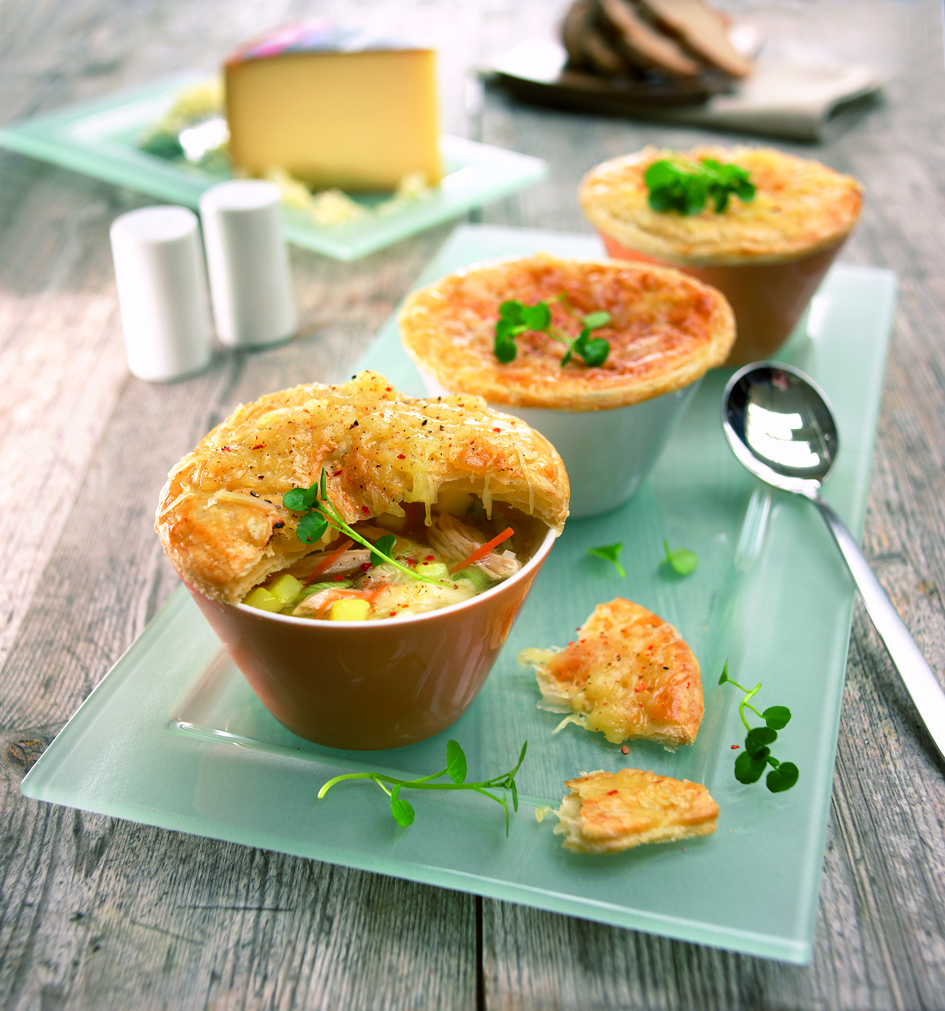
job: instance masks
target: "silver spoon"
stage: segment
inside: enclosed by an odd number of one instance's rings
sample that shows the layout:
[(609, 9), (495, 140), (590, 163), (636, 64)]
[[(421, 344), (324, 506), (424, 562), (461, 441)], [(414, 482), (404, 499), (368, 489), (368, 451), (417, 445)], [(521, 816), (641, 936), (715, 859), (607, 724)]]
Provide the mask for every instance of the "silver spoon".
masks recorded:
[(730, 378), (723, 395), (722, 412), (723, 429), (734, 454), (749, 471), (773, 487), (809, 498), (821, 512), (847, 564), (870, 617), (941, 756), (945, 759), (945, 694), (858, 545), (835, 510), (819, 496), (822, 485), (834, 467), (840, 445), (835, 419), (829, 401), (813, 381), (797, 370), (779, 363), (761, 362), (743, 367)]

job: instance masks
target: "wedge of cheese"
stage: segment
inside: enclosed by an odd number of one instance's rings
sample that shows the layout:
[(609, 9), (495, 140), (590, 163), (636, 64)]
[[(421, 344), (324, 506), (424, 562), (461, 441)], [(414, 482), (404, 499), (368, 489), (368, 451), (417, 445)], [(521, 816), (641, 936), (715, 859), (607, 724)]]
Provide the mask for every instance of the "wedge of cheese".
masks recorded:
[(316, 189), (336, 187), (349, 191), (391, 191), (409, 174), (424, 173), (428, 185), (437, 185), (442, 175), (439, 144), (435, 51), (372, 38), (319, 20), (287, 26), (242, 47), (225, 64), (227, 118), (230, 132), (230, 155), (235, 169), (259, 177), (277, 167)]

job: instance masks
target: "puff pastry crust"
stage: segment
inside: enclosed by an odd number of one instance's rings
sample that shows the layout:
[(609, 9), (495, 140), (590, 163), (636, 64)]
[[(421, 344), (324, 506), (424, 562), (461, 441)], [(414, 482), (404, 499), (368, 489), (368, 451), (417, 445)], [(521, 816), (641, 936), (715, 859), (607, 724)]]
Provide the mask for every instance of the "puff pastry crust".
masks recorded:
[[(841, 243), (849, 234), (858, 220), (862, 203), (862, 188), (853, 177), (841, 174), (820, 163), (767, 148), (700, 146), (684, 153), (648, 147), (642, 151), (602, 163), (586, 174), (579, 188), (579, 199), (585, 215), (591, 223), (632, 251), (681, 265), (690, 266), (792, 261)], [(692, 159), (711, 158), (724, 163), (735, 163), (749, 171), (757, 195), (747, 204), (733, 197), (725, 211), (717, 215), (711, 202), (700, 214), (687, 216), (674, 212), (658, 212), (650, 208), (644, 174), (652, 162), (680, 155)]]
[(563, 846), (571, 851), (587, 853), (614, 853), (648, 843), (667, 842), (712, 834), (716, 830), (719, 807), (703, 785), (626, 767), (615, 773), (597, 771), (565, 782), (571, 793), (565, 796), (557, 813), (559, 820), (554, 833), (564, 836)]
[[(422, 370), (433, 376), (444, 388), (478, 394), (494, 404), (571, 411), (591, 411), (631, 405), (683, 388), (726, 359), (736, 333), (729, 303), (717, 290), (675, 270), (608, 259), (562, 260), (543, 253), (531, 257), (499, 260), (468, 267), (410, 295), (398, 316), (404, 348)], [(611, 352), (602, 367), (589, 367), (575, 359), (562, 367), (563, 344), (534, 331), (517, 338), (518, 357), (508, 364), (499, 363), (494, 354), (495, 327), (502, 301), (517, 300), (530, 304), (548, 300), (553, 324), (576, 337), (581, 325), (557, 299), (563, 293), (580, 317), (599, 310), (610, 312), (612, 323), (593, 332), (609, 341)]]
[(601, 731), (612, 744), (637, 739), (659, 741), (670, 747), (694, 743), (705, 711), (699, 663), (675, 627), (639, 605), (620, 597), (598, 606), (578, 631), (577, 638), (563, 649), (529, 649), (519, 652), (519, 663), (533, 668), (543, 697), (542, 708), (575, 713), (573, 721), (592, 731)]
[(493, 500), (505, 502), (543, 521), (560, 533), (568, 513), (569, 483), (561, 459), (548, 441), (522, 421), (495, 411), (472, 395), (417, 400), (400, 394), (379, 373), (363, 372), (344, 385), (307, 384), (271, 394), (239, 408), (172, 469), (160, 496), (155, 525), (165, 551), (181, 578), (209, 597), (237, 603), (253, 585), (313, 550), (295, 536), (299, 514), (282, 508), (282, 495), (292, 487), (309, 487), (327, 468), (329, 496), (348, 523), (388, 513), (403, 515), (402, 503), (425, 502), (428, 520), (439, 491), (446, 488), (478, 495), (488, 511)]

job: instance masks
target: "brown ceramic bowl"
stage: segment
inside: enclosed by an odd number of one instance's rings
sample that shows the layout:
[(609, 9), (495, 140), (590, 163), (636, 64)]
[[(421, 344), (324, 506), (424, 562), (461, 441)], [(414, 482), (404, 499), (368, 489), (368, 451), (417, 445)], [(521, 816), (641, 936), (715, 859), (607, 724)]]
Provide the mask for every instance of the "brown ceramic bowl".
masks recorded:
[(582, 181), (579, 197), (585, 215), (598, 231), (610, 256), (673, 267), (722, 291), (735, 313), (737, 337), (725, 365), (734, 366), (771, 357), (789, 337), (859, 217), (863, 197), (858, 182), (821, 164), (770, 149), (701, 147), (681, 155), (688, 159), (712, 158), (746, 168), (757, 188), (754, 199), (745, 203), (733, 196), (723, 214), (716, 213), (710, 201), (701, 213), (689, 216), (651, 209), (644, 174), (655, 160), (680, 157), (677, 152), (650, 149), (603, 163), (590, 171)]
[(845, 240), (806, 256), (784, 262), (729, 264), (694, 266), (651, 257), (627, 248), (606, 233), (598, 232), (610, 257), (671, 266), (723, 292), (736, 317), (737, 337), (725, 365), (729, 367), (769, 358), (782, 346), (797, 325)]
[(423, 614), (386, 620), (347, 622), (298, 618), (214, 600), (187, 586), (199, 607), (264, 706), (294, 734), (324, 746), (363, 751), (395, 748), (422, 741), (448, 728), (464, 714), (482, 688), (538, 572), (555, 541), (555, 532), (549, 528), (531, 559), (510, 579), (467, 601)]

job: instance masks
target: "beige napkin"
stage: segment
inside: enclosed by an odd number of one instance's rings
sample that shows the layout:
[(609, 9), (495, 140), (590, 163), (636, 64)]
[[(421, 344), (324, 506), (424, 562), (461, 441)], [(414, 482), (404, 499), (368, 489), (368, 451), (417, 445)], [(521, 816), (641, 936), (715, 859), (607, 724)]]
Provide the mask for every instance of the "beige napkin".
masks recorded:
[(677, 107), (654, 111), (655, 118), (668, 122), (776, 136), (805, 141), (819, 141), (850, 103), (878, 91), (884, 82), (879, 71), (866, 67), (824, 64), (758, 63), (751, 78), (739, 84), (734, 92), (717, 95), (700, 105)]
[[(765, 62), (762, 58), (748, 80), (736, 83), (731, 91), (717, 95), (702, 103), (678, 106), (626, 106), (626, 116), (662, 122), (752, 133), (805, 141), (818, 141), (839, 121), (841, 112), (857, 100), (878, 91), (883, 83), (883, 74), (869, 67), (813, 63)], [(546, 101), (553, 102), (556, 83), (567, 59), (564, 49), (556, 41), (531, 39), (497, 57), (489, 69), (512, 86), (519, 80), (544, 87)]]

